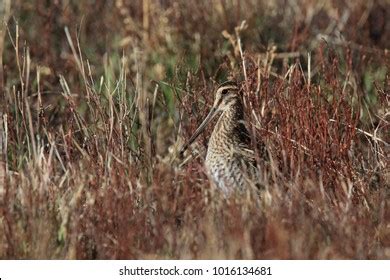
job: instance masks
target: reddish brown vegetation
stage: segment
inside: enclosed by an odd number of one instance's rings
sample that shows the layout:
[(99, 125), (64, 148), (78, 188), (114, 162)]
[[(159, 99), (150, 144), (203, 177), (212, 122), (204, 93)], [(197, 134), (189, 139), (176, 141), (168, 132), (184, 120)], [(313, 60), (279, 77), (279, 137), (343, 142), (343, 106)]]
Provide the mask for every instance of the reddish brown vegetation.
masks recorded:
[[(5, 176), (1, 177), (0, 258), (43, 258), (98, 259), (181, 258), (185, 259), (236, 258), (327, 259), (331, 258), (364, 259), (390, 258), (389, 111), (389, 24), (381, 18), (384, 1), (374, 1), (372, 8), (359, 0), (353, 5), (340, 1), (322, 6), (314, 1), (302, 1), (299, 14), (296, 8), (276, 0), (269, 4), (253, 1), (196, 1), (81, 1), (77, 4), (55, 1), (47, 8), (44, 1), (15, 1), (12, 7), (20, 26), (10, 20), (5, 38), (2, 104), (0, 166)], [(236, 194), (227, 199), (211, 187), (203, 168), (204, 153), (211, 126), (192, 150), (201, 155), (184, 163), (176, 157), (178, 145), (191, 134), (207, 112), (217, 83), (230, 75), (239, 81), (245, 104), (247, 122), (265, 186), (260, 199), (253, 193)], [(80, 23), (83, 15), (87, 16), (78, 36), (73, 23)], [(62, 32), (69, 25), (69, 33)]]

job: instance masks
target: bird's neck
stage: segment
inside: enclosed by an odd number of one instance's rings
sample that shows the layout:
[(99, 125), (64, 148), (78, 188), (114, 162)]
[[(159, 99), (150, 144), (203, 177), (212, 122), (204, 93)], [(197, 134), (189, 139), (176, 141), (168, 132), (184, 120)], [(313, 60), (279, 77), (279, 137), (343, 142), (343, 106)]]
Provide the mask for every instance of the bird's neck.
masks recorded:
[(220, 134), (220, 133), (229, 135), (230, 134), (231, 134), (236, 130), (243, 125), (244, 114), (243, 107), (242, 103), (240, 99), (237, 99), (236, 102), (232, 103), (229, 107), (224, 110), (218, 120), (212, 135)]

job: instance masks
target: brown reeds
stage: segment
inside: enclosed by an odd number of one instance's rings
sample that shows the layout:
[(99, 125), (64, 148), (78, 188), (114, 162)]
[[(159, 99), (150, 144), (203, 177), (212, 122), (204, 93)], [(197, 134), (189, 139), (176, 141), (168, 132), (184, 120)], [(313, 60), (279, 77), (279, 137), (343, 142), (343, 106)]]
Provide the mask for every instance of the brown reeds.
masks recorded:
[[(66, 1), (24, 1), (14, 0), (12, 4), (13, 15), (5, 27), (3, 58), (3, 83), (1, 99), (0, 154), (1, 186), (0, 257), (4, 259), (222, 259), (390, 259), (389, 112), (389, 27), (376, 28), (374, 40), (368, 18), (372, 7), (364, 1), (345, 2), (301, 1), (298, 7), (294, 1), (82, 1), (78, 3)], [(262, 180), (261, 204), (252, 194), (234, 195), (227, 199), (211, 187), (204, 172), (203, 157), (211, 127), (190, 150), (185, 162), (176, 157), (178, 145), (193, 132), (208, 110), (216, 84), (229, 76), (238, 79), (246, 108), (246, 119)], [(381, 8), (385, 1), (372, 1)]]

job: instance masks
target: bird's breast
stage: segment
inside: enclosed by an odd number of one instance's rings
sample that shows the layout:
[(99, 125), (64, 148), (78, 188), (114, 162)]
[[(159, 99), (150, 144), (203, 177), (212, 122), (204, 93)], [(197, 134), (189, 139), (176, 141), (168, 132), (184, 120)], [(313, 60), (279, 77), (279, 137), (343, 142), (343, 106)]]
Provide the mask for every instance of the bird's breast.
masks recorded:
[(205, 164), (208, 175), (212, 178), (213, 181), (223, 192), (228, 193), (232, 190), (237, 188), (242, 189), (245, 183), (245, 175), (243, 172), (243, 160), (236, 155), (233, 147), (219, 147), (218, 151), (210, 147), (209, 147), (206, 158)]

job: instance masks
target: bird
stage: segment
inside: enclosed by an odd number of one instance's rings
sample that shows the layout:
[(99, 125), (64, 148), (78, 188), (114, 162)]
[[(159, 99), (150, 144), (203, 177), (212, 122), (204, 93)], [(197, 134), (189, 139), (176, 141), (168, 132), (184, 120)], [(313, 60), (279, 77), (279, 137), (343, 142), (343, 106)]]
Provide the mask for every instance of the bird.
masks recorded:
[(250, 137), (244, 122), (244, 109), (239, 87), (235, 81), (228, 81), (223, 83), (217, 88), (213, 105), (208, 114), (186, 143), (182, 147), (179, 152), (181, 156), (205, 129), (210, 122), (219, 115), (219, 116), (209, 140), (205, 162), (206, 172), (213, 182), (224, 194), (229, 195), (236, 190), (243, 191), (251, 184), (255, 168), (254, 152), (250, 148)]

